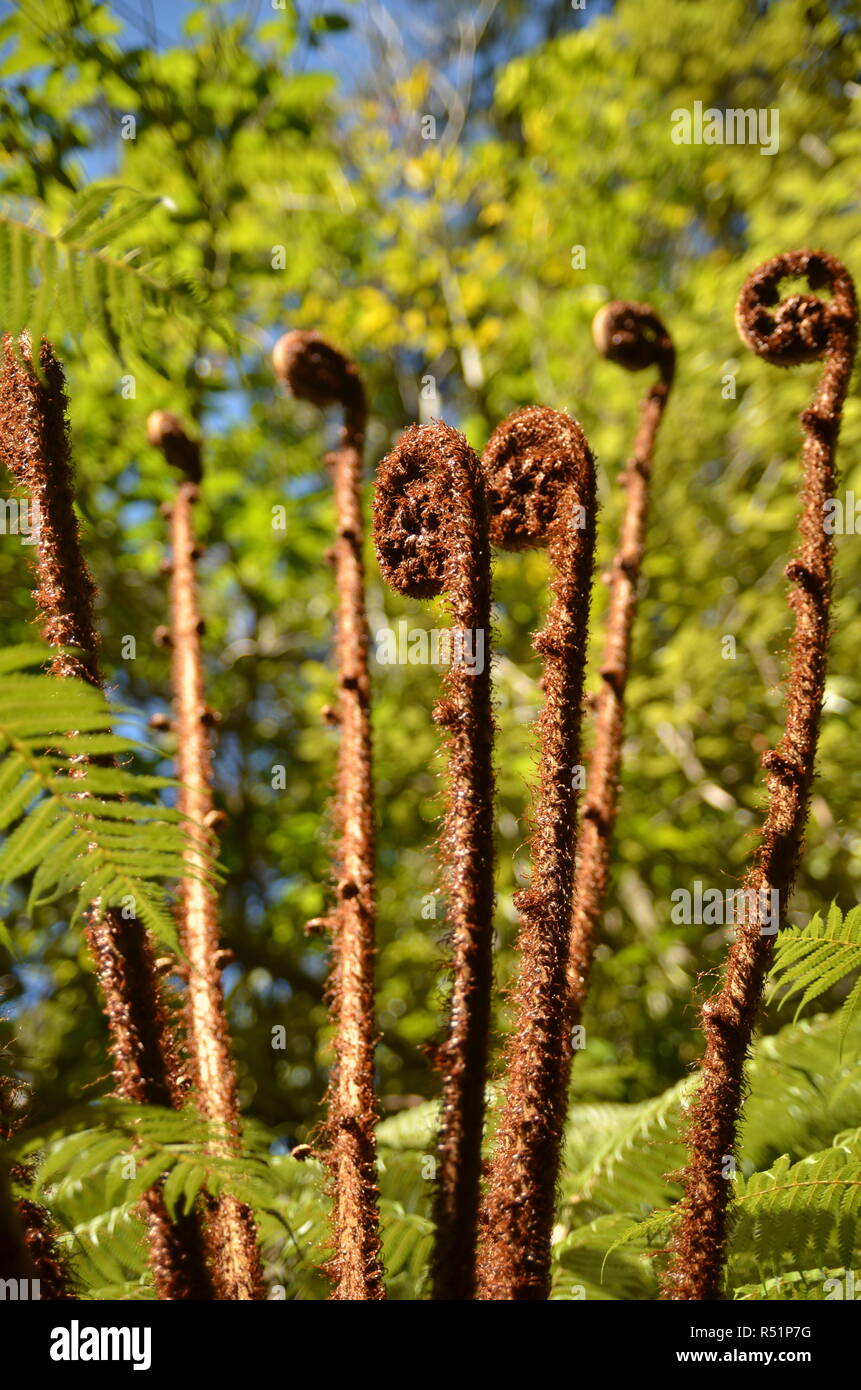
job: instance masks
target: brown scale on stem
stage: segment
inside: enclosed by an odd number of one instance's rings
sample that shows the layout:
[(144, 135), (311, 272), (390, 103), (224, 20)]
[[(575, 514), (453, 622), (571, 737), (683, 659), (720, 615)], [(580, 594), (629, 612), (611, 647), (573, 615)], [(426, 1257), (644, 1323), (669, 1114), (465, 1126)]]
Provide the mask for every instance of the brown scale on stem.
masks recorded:
[(378, 470), (373, 526), (377, 555), (384, 578), (401, 593), (425, 600), (444, 593), (452, 619), (452, 658), (444, 678), (444, 694), (433, 715), (444, 732), (448, 764), (448, 797), (440, 845), (446, 868), (452, 990), (447, 1036), (436, 1056), (443, 1077), (435, 1206), (436, 1238), (432, 1266), (434, 1299), (463, 1300), (474, 1298), (476, 1247), (491, 993), (494, 892), (493, 795), (493, 723), (490, 680), (491, 579), (486, 509), (479, 461), (462, 435), (439, 420), (407, 429)]
[[(35, 535), (36, 601), (42, 635), (52, 647), (71, 646), (76, 652), (58, 651), (50, 667), (54, 675), (79, 677), (102, 689), (103, 684), (94, 611), (95, 587), (82, 553), (74, 502), (74, 486), (63, 370), (48, 341), (40, 345), (41, 379), (33, 369), (30, 336), (22, 335), (16, 345), (7, 334), (3, 340), (3, 368), (0, 380), (0, 453), (13, 476), (27, 493), (34, 511)], [(95, 904), (89, 913), (85, 932), (104, 1001), (117, 1095), (126, 1100), (161, 1106), (182, 1105), (175, 1049), (162, 996), (151, 942), (141, 922)], [(194, 1223), (184, 1220), (171, 1224), (158, 1191), (153, 1189), (141, 1202), (150, 1238), (150, 1262), (160, 1299), (210, 1298)]]
[[(857, 309), (853, 280), (840, 262), (822, 252), (796, 251), (768, 260), (744, 283), (735, 315), (741, 339), (757, 354), (776, 366), (790, 367), (824, 358), (825, 366), (814, 400), (801, 416), (804, 439), (799, 547), (785, 572), (793, 587), (788, 600), (795, 619), (791, 642), (784, 733), (776, 749), (763, 754), (768, 800), (761, 841), (745, 881), (746, 922), (736, 927), (721, 988), (702, 1007), (702, 1026), (707, 1040), (699, 1087), (686, 1137), (689, 1152), (678, 1223), (670, 1244), (671, 1258), (663, 1283), (664, 1298), (675, 1300), (720, 1300), (730, 1216), (731, 1183), (723, 1175), (726, 1159), (734, 1154), (744, 1091), (744, 1069), (772, 956), (775, 924), (765, 914), (773, 900), (760, 895), (776, 893), (780, 924), (784, 919), (802, 851), (817, 746), (829, 640), (833, 542), (824, 525), (824, 509), (836, 488), (835, 450), (857, 345)], [(793, 294), (781, 300), (779, 289), (784, 278), (805, 276), (813, 294)], [(815, 291), (830, 290), (830, 301), (817, 297)]]
[(361, 492), (366, 415), (365, 394), (357, 367), (317, 334), (296, 330), (280, 338), (272, 355), (276, 373), (293, 395), (323, 408), (340, 403), (345, 414), (338, 449), (328, 457), (334, 484), (337, 535), (333, 556), (338, 604), (336, 646), (338, 707), (324, 710), (324, 719), (340, 729), (335, 810), (335, 902), (327, 923), (332, 932), (332, 962), (328, 995), (335, 1031), (335, 1064), (327, 1097), (326, 1158), (332, 1176), (334, 1252), (329, 1267), (335, 1300), (372, 1300), (384, 1298), (376, 1176), (374, 1062), (376, 1031), (374, 1016), (375, 937), (376, 933), (374, 798)]
[(595, 470), (591, 453), (580, 426), (568, 416), (543, 407), (516, 411), (492, 435), (482, 457), (492, 541), (503, 550), (547, 546), (554, 573), (551, 604), (544, 629), (533, 638), (536, 651), (543, 657), (545, 702), (540, 718), (540, 783), (531, 839), (532, 880), (515, 898), (521, 922), (518, 940), (520, 967), (514, 995), (515, 1023), (506, 1052), (505, 1094), (482, 1214), (478, 1297), (493, 1300), (544, 1300), (549, 1294), (551, 1237), (565, 1116), (570, 1048), (566, 988), (577, 808), (574, 769), (579, 765), (584, 680), (596, 526)]
[(632, 456), (621, 479), (628, 493), (618, 546), (610, 575), (609, 606), (600, 671), (602, 685), (594, 703), (595, 731), (579, 832), (568, 975), (572, 1028), (581, 1022), (606, 890), (619, 794), (619, 778), (625, 714), (625, 694), (647, 526), (654, 445), (672, 385), (675, 367), (675, 353), (670, 335), (649, 305), (614, 301), (604, 306), (595, 317), (592, 335), (601, 355), (633, 372), (657, 365), (658, 375), (642, 404), (640, 422)]
[[(172, 682), (177, 749), (178, 809), (188, 819), (186, 859), (190, 875), (182, 881), (178, 916), (180, 940), (187, 960), (186, 1029), (195, 1096), (201, 1112), (217, 1130), (216, 1150), (226, 1155), (241, 1152), (238, 1102), (222, 988), (217, 894), (206, 875), (207, 862), (214, 856), (211, 727), (211, 713), (206, 706), (200, 636), (203, 628), (198, 602), (193, 511), (202, 474), (200, 445), (188, 437), (179, 419), (166, 411), (155, 411), (148, 419), (148, 439), (182, 475), (170, 507), (172, 562), (170, 574)], [(251, 1210), (227, 1192), (205, 1200), (204, 1242), (216, 1300), (261, 1300), (265, 1296), (255, 1222)]]

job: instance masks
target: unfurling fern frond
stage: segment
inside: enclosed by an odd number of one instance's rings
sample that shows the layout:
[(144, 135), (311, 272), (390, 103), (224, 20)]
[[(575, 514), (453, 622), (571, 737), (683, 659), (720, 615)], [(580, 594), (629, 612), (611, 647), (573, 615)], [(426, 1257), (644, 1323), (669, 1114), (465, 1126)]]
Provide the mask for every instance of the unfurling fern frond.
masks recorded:
[(186, 320), (208, 328), (229, 344), (233, 344), (229, 328), (214, 316), (198, 287), (186, 276), (166, 275), (137, 247), (128, 248), (126, 233), (145, 219), (164, 199), (142, 195), (119, 185), (100, 183), (85, 190), (72, 204), (65, 224), (53, 232), (33, 219), (24, 223), (10, 211), (0, 209), (0, 323), (13, 337), (26, 330), (35, 344), (45, 336), (69, 334), (78, 339), (87, 328), (95, 328), (117, 359), (137, 355), (163, 375), (166, 367), (157, 350), (148, 351), (142, 336), (153, 312), (162, 322), (168, 315), (174, 323)]
[(182, 877), (184, 841), (179, 813), (149, 799), (153, 793), (171, 784), (167, 779), (142, 775), (125, 766), (98, 766), (99, 758), (129, 756), (141, 746), (112, 730), (117, 715), (100, 690), (77, 679), (30, 673), (48, 655), (43, 647), (28, 645), (6, 650), (0, 658), (0, 878), (1, 886), (33, 873), (28, 910), (73, 891), (76, 895), (75, 918), (93, 902), (130, 909), (171, 951), (179, 948), (164, 881)]
[[(794, 997), (798, 1000), (795, 1017), (809, 1003), (861, 967), (861, 905), (851, 909), (845, 918), (835, 903), (830, 907), (826, 920), (818, 913), (802, 928), (784, 928), (778, 936), (771, 978), (772, 992), (785, 991), (780, 1000), (781, 1006)], [(843, 1004), (840, 1016), (844, 1035), (861, 1008), (861, 974)]]

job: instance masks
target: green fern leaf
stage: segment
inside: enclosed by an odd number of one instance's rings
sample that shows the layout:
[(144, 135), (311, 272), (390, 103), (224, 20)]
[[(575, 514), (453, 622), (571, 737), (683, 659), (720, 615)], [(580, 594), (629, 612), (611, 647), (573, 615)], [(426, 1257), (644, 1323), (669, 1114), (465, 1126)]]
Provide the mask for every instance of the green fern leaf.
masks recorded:
[[(784, 1004), (794, 997), (798, 1000), (795, 1016), (807, 1005), (861, 966), (861, 906), (856, 906), (844, 917), (836, 904), (832, 904), (825, 923), (818, 912), (803, 928), (786, 928), (778, 937), (771, 977), (771, 997), (777, 990), (784, 991), (780, 1003)], [(843, 1006), (841, 1013), (844, 1035), (861, 1008), (861, 986), (857, 981)]]
[[(201, 290), (184, 275), (159, 275), (154, 263), (141, 257), (140, 247), (124, 248), (123, 241), (163, 200), (113, 183), (99, 183), (77, 196), (63, 225), (52, 233), (34, 217), (26, 225), (11, 213), (0, 210), (0, 323), (14, 336), (27, 329), (35, 342), (58, 331), (78, 338), (94, 327), (119, 360), (143, 360), (164, 375), (165, 368), (157, 353), (146, 350), (141, 334), (151, 318), (187, 324), (197, 332), (202, 327), (218, 336), (235, 356), (240, 354), (235, 334), (220, 316), (215, 315)], [(44, 224), (52, 219), (47, 209), (36, 209)]]
[[(135, 915), (172, 951), (179, 948), (165, 883), (188, 875), (183, 856), (187, 846), (183, 818), (176, 811), (139, 798), (170, 785), (164, 778), (139, 777), (127, 767), (104, 768), (90, 761), (107, 753), (129, 756), (137, 745), (111, 732), (116, 715), (101, 692), (81, 681), (29, 674), (27, 668), (44, 659), (46, 651), (28, 646), (6, 655), (0, 675), (0, 829), (6, 836), (0, 844), (0, 884), (7, 885), (35, 871), (27, 909), (75, 892), (75, 918), (97, 900), (107, 907), (125, 907), (132, 902)], [(205, 863), (203, 872), (215, 874), (215, 868)]]
[(734, 1203), (733, 1256), (737, 1266), (747, 1253), (771, 1275), (787, 1269), (802, 1269), (822, 1261), (849, 1264), (858, 1254), (857, 1213), (861, 1196), (861, 1128), (836, 1137), (833, 1147), (810, 1155), (794, 1165), (784, 1154), (768, 1170), (738, 1181)]

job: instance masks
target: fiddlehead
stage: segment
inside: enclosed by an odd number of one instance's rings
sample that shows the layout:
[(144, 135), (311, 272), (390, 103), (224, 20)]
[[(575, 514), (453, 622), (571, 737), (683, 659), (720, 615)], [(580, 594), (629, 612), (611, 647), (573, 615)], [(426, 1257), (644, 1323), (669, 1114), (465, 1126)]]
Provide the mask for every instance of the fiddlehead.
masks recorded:
[[(824, 253), (802, 251), (783, 254), (764, 264), (744, 283), (735, 315), (742, 340), (769, 363), (784, 367), (826, 359), (816, 397), (800, 418), (804, 435), (802, 504), (798, 550), (785, 572), (793, 587), (788, 600), (795, 619), (790, 652), (784, 733), (776, 749), (763, 754), (768, 800), (761, 841), (744, 883), (745, 923), (737, 925), (721, 989), (702, 1006), (702, 1025), (706, 1041), (700, 1084), (686, 1138), (689, 1152), (679, 1221), (671, 1242), (671, 1261), (664, 1279), (664, 1296), (676, 1300), (720, 1299), (731, 1191), (726, 1160), (734, 1155), (743, 1096), (745, 1065), (778, 925), (783, 921), (800, 860), (812, 784), (826, 671), (832, 579), (833, 542), (825, 526), (825, 510), (836, 488), (835, 450), (857, 344), (857, 310), (853, 281), (841, 263)], [(805, 275), (812, 291), (829, 289), (830, 301), (811, 294), (778, 295), (782, 279)]]
[(492, 977), (493, 881), (493, 722), (490, 685), (490, 559), (486, 512), (479, 462), (463, 436), (440, 421), (408, 428), (378, 470), (373, 529), (377, 555), (384, 578), (401, 593), (424, 600), (444, 593), (452, 619), (451, 661), (444, 678), (445, 692), (433, 715), (445, 732), (448, 758), (448, 798), (441, 843), (447, 870), (447, 897), (450, 931), (452, 992), (447, 1037), (438, 1054), (443, 1081), (435, 1212), (437, 1235), (433, 1259), (433, 1296), (437, 1299), (470, 1299), (474, 1295), (476, 1234)]
[(273, 366), (277, 376), (296, 398), (307, 400), (321, 408), (340, 403), (345, 412), (345, 431), (354, 443), (361, 443), (366, 423), (366, 408), (365, 393), (357, 366), (318, 334), (312, 331), (294, 330), (282, 335), (273, 349)]
[(532, 880), (514, 899), (522, 920), (518, 940), (520, 965), (514, 1000), (515, 1022), (506, 1053), (505, 1094), (482, 1216), (479, 1298), (509, 1300), (543, 1299), (548, 1297), (551, 1237), (565, 1113), (570, 1047), (566, 986), (576, 828), (576, 768), (580, 762), (580, 734), (596, 522), (595, 472), (592, 456), (582, 430), (572, 418), (547, 408), (529, 408), (514, 413), (492, 434), (482, 458), (493, 543), (508, 549), (547, 546), (554, 573), (551, 604), (544, 629), (533, 638), (536, 651), (544, 658), (544, 705), (540, 718), (540, 781), (531, 840)]
[(338, 604), (336, 650), (339, 684), (336, 718), (340, 733), (335, 812), (336, 852), (336, 905), (328, 917), (333, 932), (332, 965), (328, 994), (335, 1027), (335, 1065), (327, 1099), (327, 1161), (332, 1174), (334, 1203), (334, 1257), (330, 1265), (336, 1299), (363, 1300), (384, 1298), (380, 1245), (375, 1150), (376, 1105), (374, 1091), (375, 851), (373, 813), (374, 799), (361, 494), (363, 447), (366, 415), (365, 394), (356, 366), (315, 333), (293, 331), (280, 338), (272, 354), (276, 373), (293, 395), (323, 407), (339, 402), (345, 411), (340, 447), (328, 458), (333, 476), (337, 522), (334, 562)]
[(641, 406), (641, 417), (633, 453), (621, 480), (628, 493), (618, 546), (609, 577), (609, 606), (600, 671), (602, 684), (595, 703), (595, 732), (579, 833), (569, 965), (568, 969), (572, 1028), (581, 1022), (605, 894), (619, 795), (619, 776), (624, 728), (624, 702), (646, 532), (654, 443), (674, 378), (675, 354), (671, 338), (650, 305), (614, 301), (604, 306), (595, 317), (592, 336), (601, 355), (633, 372), (656, 365), (658, 374)]

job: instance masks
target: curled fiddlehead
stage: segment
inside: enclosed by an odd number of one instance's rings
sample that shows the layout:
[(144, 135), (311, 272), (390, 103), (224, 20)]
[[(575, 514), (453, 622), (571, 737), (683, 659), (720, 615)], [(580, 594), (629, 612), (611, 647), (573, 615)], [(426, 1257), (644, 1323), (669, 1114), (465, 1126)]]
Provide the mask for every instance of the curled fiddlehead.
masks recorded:
[[(727, 1161), (734, 1153), (744, 1089), (744, 1068), (773, 951), (775, 929), (784, 918), (800, 861), (813, 777), (826, 670), (832, 582), (833, 541), (824, 524), (826, 507), (836, 488), (835, 450), (857, 344), (857, 309), (853, 281), (841, 262), (822, 252), (799, 251), (784, 254), (765, 263), (745, 281), (735, 314), (741, 337), (752, 350), (774, 365), (789, 367), (824, 358), (825, 366), (814, 400), (800, 417), (804, 435), (802, 504), (798, 549), (785, 572), (793, 587), (788, 600), (795, 619), (791, 643), (784, 732), (778, 746), (762, 755), (769, 798), (760, 843), (745, 881), (745, 923), (736, 927), (721, 987), (702, 1007), (702, 1025), (706, 1040), (700, 1083), (686, 1138), (689, 1151), (679, 1218), (671, 1243), (671, 1259), (664, 1281), (664, 1297), (677, 1300), (706, 1300), (720, 1298), (731, 1193)], [(812, 291), (830, 290), (829, 301), (816, 294), (796, 294), (780, 299), (781, 281), (804, 275)]]
[(504, 549), (547, 547), (553, 569), (552, 600), (544, 628), (532, 641), (544, 661), (544, 706), (539, 720), (540, 780), (531, 836), (532, 881), (515, 899), (521, 921), (518, 941), (520, 964), (514, 999), (515, 1022), (506, 1053), (505, 1094), (482, 1216), (482, 1239), (479, 1261), (479, 1298), (517, 1300), (547, 1298), (549, 1288), (550, 1248), (565, 1110), (570, 1048), (566, 986), (576, 828), (577, 789), (584, 679), (596, 527), (595, 471), (592, 456), (580, 426), (568, 416), (543, 407), (516, 411), (492, 435), (482, 457), (492, 542)]
[(295, 397), (307, 400), (321, 408), (336, 404), (342, 405), (345, 411), (345, 431), (355, 443), (361, 444), (366, 424), (366, 410), (365, 393), (357, 366), (320, 335), (312, 331), (293, 330), (280, 337), (273, 350), (273, 366), (276, 374)]
[(628, 493), (619, 541), (609, 577), (609, 606), (600, 671), (602, 684), (595, 703), (595, 732), (579, 833), (569, 965), (569, 982), (572, 1028), (581, 1021), (608, 878), (610, 856), (619, 796), (619, 776), (624, 728), (624, 702), (647, 524), (654, 444), (673, 381), (676, 358), (672, 341), (662, 322), (648, 305), (615, 301), (604, 306), (595, 317), (592, 336), (601, 355), (632, 372), (656, 366), (659, 373), (642, 404), (640, 422), (631, 459), (620, 479)]
[[(203, 471), (200, 443), (189, 436), (177, 415), (159, 409), (148, 416), (147, 438), (181, 474), (169, 508), (171, 549), (170, 576), (170, 638), (174, 724), (177, 740), (178, 810), (187, 818), (185, 861), (189, 872), (181, 883), (178, 919), (180, 938), (188, 963), (186, 1006), (187, 1038), (196, 1101), (202, 1114), (211, 1121), (219, 1135), (213, 1149), (226, 1155), (240, 1150), (239, 1110), (222, 985), (217, 892), (205, 874), (206, 865), (215, 853), (211, 739), (212, 713), (206, 705), (201, 644), (203, 624), (199, 608), (196, 563), (198, 553), (193, 515)], [(250, 1209), (227, 1192), (207, 1199), (204, 1235), (216, 1297), (223, 1300), (257, 1300), (264, 1296), (255, 1222)]]
[(490, 558), (486, 513), (479, 461), (462, 435), (439, 421), (408, 428), (378, 470), (373, 526), (377, 556), (384, 578), (401, 593), (424, 600), (444, 593), (452, 619), (452, 658), (444, 678), (445, 692), (433, 715), (445, 733), (448, 758), (448, 798), (441, 843), (447, 870), (447, 901), (450, 932), (452, 990), (447, 1037), (438, 1054), (443, 1082), (435, 1208), (437, 1234), (433, 1260), (433, 1296), (438, 1299), (470, 1299), (474, 1294), (476, 1232), (492, 975), (493, 863), (493, 724), (490, 684)]
[(335, 812), (336, 854), (336, 904), (329, 917), (333, 935), (333, 961), (328, 993), (335, 1029), (335, 1063), (327, 1100), (327, 1160), (332, 1177), (334, 1202), (334, 1254), (330, 1265), (335, 1299), (362, 1300), (383, 1298), (375, 1153), (376, 1108), (374, 1090), (375, 849), (373, 815), (374, 798), (361, 495), (361, 483), (366, 412), (365, 395), (357, 367), (316, 333), (296, 330), (281, 336), (272, 354), (276, 373), (293, 395), (323, 408), (338, 403), (344, 408), (344, 421), (339, 448), (328, 459), (333, 475), (337, 524), (334, 564), (338, 601), (336, 655), (339, 683), (336, 717), (340, 735)]

